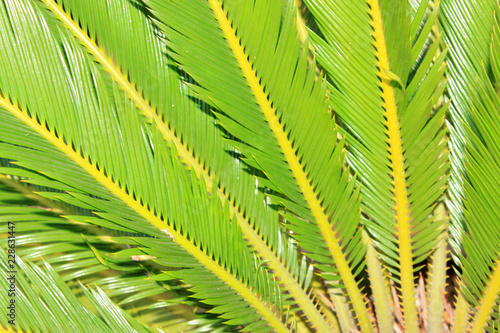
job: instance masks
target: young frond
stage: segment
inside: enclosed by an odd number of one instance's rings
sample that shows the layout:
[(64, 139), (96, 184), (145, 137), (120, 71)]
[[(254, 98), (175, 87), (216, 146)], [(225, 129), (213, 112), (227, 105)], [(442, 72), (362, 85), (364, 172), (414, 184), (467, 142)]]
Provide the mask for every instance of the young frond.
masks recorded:
[(345, 125), (349, 150), (349, 162), (358, 173), (362, 184), (363, 211), (369, 218), (366, 225), (391, 276), (401, 286), (406, 328), (409, 333), (416, 330), (417, 318), (414, 299), (414, 271), (433, 249), (442, 231), (442, 221), (436, 220), (432, 212), (435, 204), (443, 194), (448, 164), (445, 135), (443, 127), (446, 105), (434, 111), (433, 107), (444, 90), (443, 75), (446, 67), (444, 63), (445, 53), (438, 54), (439, 38), (428, 47), (426, 56), (416, 63), (436, 19), (437, 7), (421, 25), (422, 17), (428, 2), (424, 2), (414, 19), (407, 13), (402, 1), (335, 2), (327, 3), (312, 0), (306, 2), (316, 17), (322, 36), (311, 32), (313, 48), (321, 64), (328, 74), (331, 105)]

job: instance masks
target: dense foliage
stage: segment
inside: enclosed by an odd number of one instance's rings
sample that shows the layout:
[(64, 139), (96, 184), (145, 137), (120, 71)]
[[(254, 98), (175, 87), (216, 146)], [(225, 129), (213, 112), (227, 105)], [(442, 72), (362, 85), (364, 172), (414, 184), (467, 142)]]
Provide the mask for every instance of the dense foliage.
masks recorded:
[(478, 332), (498, 330), (500, 279), (500, 118), (500, 42), (497, 0), (272, 0), (0, 0), (0, 140), (1, 302), (1, 324), (8, 332), (290, 332)]

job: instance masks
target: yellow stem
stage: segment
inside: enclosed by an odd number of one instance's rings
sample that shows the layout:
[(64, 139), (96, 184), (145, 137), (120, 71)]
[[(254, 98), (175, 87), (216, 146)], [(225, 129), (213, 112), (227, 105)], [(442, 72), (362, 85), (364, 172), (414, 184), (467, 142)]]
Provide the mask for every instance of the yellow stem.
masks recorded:
[(296, 21), (297, 28), (298, 34), (299, 32), (299, 38), (303, 44), (306, 40), (308, 35), (305, 22), (301, 12), (302, 7), (301, 6), (301, 1), (299, 0), (294, 0), (294, 2), (297, 14), (296, 18), (297, 22)]
[[(432, 269), (430, 285), (429, 306), (429, 311), (428, 328), (430, 332), (438, 331), (442, 330), (443, 324), (444, 301), (442, 296), (445, 291), (446, 284), (447, 242), (447, 232), (443, 231), (433, 253), (432, 260)], [(435, 211), (437, 220), (443, 220), (447, 219), (446, 209), (445, 208), (444, 203), (440, 203)]]
[(317, 275), (314, 275), (311, 284), (312, 292), (315, 296), (319, 303), (321, 303), (325, 312), (325, 317), (332, 323), (331, 325), (333, 333), (341, 333), (340, 327), (337, 318), (336, 313), (335, 315), (332, 302), (327, 296), (328, 292), (326, 282)]
[[(453, 322), (453, 326), (452, 333), (462, 333), (467, 331), (467, 326), (469, 322), (469, 315), (470, 307), (468, 303), (462, 290), (459, 290), (454, 313)], [(465, 287), (462, 283), (461, 288)]]
[(92, 164), (82, 157), (80, 153), (75, 151), (62, 140), (49, 131), (43, 126), (29, 116), (27, 112), (21, 111), (18, 107), (11, 104), (10, 101), (2, 96), (0, 99), (0, 105), (6, 109), (56, 147), (84, 170), (97, 181), (136, 212), (160, 230), (168, 234), (178, 245), (184, 249), (194, 257), (202, 264), (235, 290), (244, 298), (279, 332), (289, 332), (285, 325), (274, 315), (273, 311), (266, 306), (251, 290), (235, 277), (219, 265), (185, 237), (142, 205), (117, 184), (112, 181), (110, 177), (105, 175)]
[[(113, 62), (77, 24), (54, 0), (42, 0), (49, 8), (79, 40), (122, 88), (149, 121), (155, 123), (166, 142), (174, 144), (179, 155), (183, 162), (194, 170), (198, 177), (203, 176), (208, 192), (212, 193), (214, 185), (213, 178), (206, 169), (181, 141), (169, 127), (158, 115), (137, 90), (113, 63)], [(306, 293), (291, 274), (252, 227), (249, 222), (221, 188), (216, 187), (216, 191), (223, 203), (228, 201), (231, 215), (236, 214), (237, 220), (246, 238), (273, 270), (310, 320), (315, 323), (315, 327), (326, 328), (328, 324)]]
[[(333, 303), (336, 315), (342, 332), (351, 332), (356, 331), (356, 325), (353, 318), (352, 313), (349, 308), (348, 300), (346, 298), (342, 293), (342, 290), (335, 288), (329, 288), (328, 291), (332, 304)], [(327, 285), (331, 282), (326, 281)]]
[(382, 268), (379, 256), (373, 245), (373, 241), (365, 230), (363, 230), (362, 237), (363, 237), (363, 241), (367, 246), (366, 262), (372, 291), (379, 330), (381, 332), (391, 332), (393, 328), (393, 322), (392, 305), (390, 304), (389, 289)]
[(493, 307), (496, 303), (500, 290), (500, 260), (497, 262), (492, 276), (483, 295), (480, 307), (478, 311), (474, 317), (474, 321), (472, 327), (471, 333), (482, 333), (486, 325), (487, 321), (490, 317)]
[(414, 292), (413, 262), (411, 240), (411, 233), (409, 215), (409, 203), (407, 191), (402, 143), (400, 133), (399, 122), (395, 95), (391, 80), (386, 74), (384, 70), (390, 71), (390, 66), (385, 38), (381, 13), (378, 0), (367, 0), (370, 6), (374, 32), (375, 44), (377, 50), (378, 64), (381, 80), (382, 95), (384, 100), (385, 116), (387, 120), (386, 124), (388, 129), (390, 158), (392, 166), (394, 183), (394, 194), (399, 251), (400, 267), (401, 288), (405, 321), (405, 331), (409, 333), (415, 333), (418, 331), (417, 322), (417, 315)]
[(320, 228), (339, 271), (358, 316), (362, 328), (364, 332), (372, 332), (372, 327), (365, 304), (360, 291), (341, 248), (338, 240), (332, 229), (327, 217), (318, 199), (308, 178), (307, 177), (291, 144), (263, 88), (260, 84), (255, 71), (250, 63), (238, 38), (219, 1), (217, 0), (209, 0), (212, 9), (231, 48), (252, 91), (271, 129), (277, 140), (295, 178)]

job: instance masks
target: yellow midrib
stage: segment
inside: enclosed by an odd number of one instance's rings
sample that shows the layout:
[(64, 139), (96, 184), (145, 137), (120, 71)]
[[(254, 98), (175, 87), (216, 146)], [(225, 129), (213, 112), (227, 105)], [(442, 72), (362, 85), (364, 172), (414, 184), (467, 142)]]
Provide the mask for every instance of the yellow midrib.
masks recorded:
[(294, 0), (294, 4), (296, 8), (296, 24), (299, 37), (302, 43), (306, 41), (308, 35), (306, 27), (306, 24), (304, 19), (300, 12), (301, 8), (301, 0)]
[[(52, 0), (43, 0), (45, 4), (50, 8), (65, 25), (82, 43), (123, 89), (150, 122), (155, 123), (163, 137), (168, 143), (173, 142), (181, 159), (184, 163), (192, 168), (198, 177), (203, 176), (209, 193), (213, 191), (213, 177), (209, 174), (205, 168), (180, 140), (175, 134), (146, 101), (142, 96), (107, 56), (86, 33), (81, 30), (78, 24), (56, 3)], [(291, 274), (271, 250), (258, 233), (251, 227), (249, 222), (232, 202), (224, 191), (217, 187), (217, 193), (223, 203), (227, 200), (231, 214), (235, 213), (238, 221), (247, 239), (258, 252), (260, 255), (277, 274), (281, 281), (299, 304), (306, 312), (315, 311), (316, 322), (319, 317), (322, 317), (310, 298)]]
[(488, 320), (490, 317), (493, 307), (496, 303), (500, 292), (500, 259), (496, 264), (493, 274), (483, 295), (480, 307), (478, 311), (474, 317), (474, 324), (473, 322), (471, 333), (482, 333)]
[(411, 242), (411, 233), (408, 204), (409, 204), (404, 166), (404, 161), (395, 94), (390, 78), (386, 75), (384, 69), (389, 71), (390, 67), (385, 39), (382, 17), (379, 5), (378, 0), (368, 0), (371, 10), (371, 15), (373, 24), (376, 52), (378, 59), (379, 75), (381, 78), (382, 95), (384, 99), (385, 116), (387, 120), (386, 124), (388, 129), (389, 142), (389, 149), (393, 174), (395, 207), (400, 261), (401, 284), (406, 332), (410, 333), (417, 332), (417, 315), (414, 297), (413, 260)]
[(25, 112), (21, 111), (18, 107), (11, 104), (10, 101), (2, 96), (0, 99), (0, 106), (2, 106), (56, 147), (112, 193), (140, 215), (161, 231), (167, 233), (173, 240), (194, 257), (202, 264), (230, 286), (244, 298), (279, 332), (290, 332), (287, 328), (257, 296), (233, 275), (228, 272), (182, 235), (143, 206), (130, 195), (128, 194), (101, 171), (91, 164), (78, 153), (48, 130), (33, 119)]
[[(188, 165), (192, 167), (198, 176), (202, 173), (202, 168), (195, 158), (170, 129), (161, 119), (153, 109), (116, 66), (113, 65), (113, 61), (107, 57), (105, 53), (96, 45), (70, 16), (53, 0), (42, 0), (49, 8), (82, 43), (88, 50), (106, 70), (111, 76), (122, 88), (125, 92), (142, 112), (149, 122), (153, 122), (158, 124), (158, 128), (165, 140), (169, 143), (173, 142), (181, 159)], [(214, 179), (204, 172), (207, 186), (211, 188)]]
[(260, 84), (255, 72), (251, 65), (235, 32), (222, 7), (221, 3), (217, 0), (209, 0), (212, 9), (230, 46), (251, 89), (270, 127), (278, 142), (294, 176), (310, 208), (312, 213), (318, 224), (336, 264), (358, 316), (362, 328), (364, 332), (372, 332), (372, 326), (362, 296), (342, 250), (336, 237), (332, 230), (327, 217), (307, 177), (283, 128), (263, 88)]

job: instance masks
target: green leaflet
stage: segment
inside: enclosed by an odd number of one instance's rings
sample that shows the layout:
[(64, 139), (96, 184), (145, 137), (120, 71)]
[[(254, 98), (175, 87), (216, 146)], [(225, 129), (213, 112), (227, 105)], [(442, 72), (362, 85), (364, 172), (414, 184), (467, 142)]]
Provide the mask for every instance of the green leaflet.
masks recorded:
[[(242, 5), (240, 2), (196, 1), (188, 3), (176, 1), (171, 2), (147, 1), (155, 16), (163, 23), (162, 27), (173, 58), (179, 62), (182, 69), (192, 76), (199, 85), (191, 87), (204, 101), (217, 107), (222, 126), (241, 141), (234, 144), (252, 164), (262, 170), (279, 194), (270, 196), (276, 204), (282, 205), (296, 215), (285, 215), (295, 238), (324, 271), (322, 275), (334, 282), (340, 274), (347, 289), (364, 329), (370, 332), (371, 328), (363, 300), (353, 273), (356, 267), (364, 265), (360, 260), (366, 248), (359, 242), (343, 251), (349, 239), (360, 240), (358, 210), (345, 207), (357, 207), (357, 192), (353, 191), (354, 184), (342, 170), (342, 143), (337, 144), (335, 128), (323, 101), (325, 86), (314, 81), (314, 64), (311, 71), (307, 71), (307, 55), (301, 48), (293, 20), (296, 9), (277, 2), (267, 5), (250, 1)], [(346, 261), (347, 256), (357, 259), (353, 262)]]
[[(4, 75), (13, 76), (11, 70), (23, 71), (32, 82), (19, 81), (3, 82), (3, 92), (30, 110), (30, 114), (20, 110), (7, 99), (2, 99), (2, 134), (0, 156), (14, 160), (23, 167), (35, 170), (54, 180), (69, 185), (68, 196), (60, 195), (61, 200), (70, 200), (73, 205), (80, 204), (97, 212), (113, 215), (108, 221), (120, 220), (123, 226), (136, 231), (167, 240), (165, 233), (199, 261), (204, 270), (214, 270), (213, 280), (226, 276), (219, 284), (235, 295), (235, 301), (245, 304), (238, 310), (224, 308), (233, 325), (252, 324), (252, 318), (263, 316), (279, 330), (287, 330), (276, 315), (281, 313), (281, 297), (276, 285), (263, 270), (255, 272), (254, 258), (240, 232), (234, 233), (235, 223), (230, 224), (229, 212), (216, 197), (208, 197), (205, 185), (183, 170), (176, 156), (175, 150), (161, 149), (165, 144), (157, 130), (144, 126), (131, 103), (123, 99), (116, 89), (110, 95), (99, 73), (74, 43), (63, 35), (59, 36), (64, 48), (60, 48), (44, 27), (36, 24), (41, 18), (38, 10), (23, 2), (22, 6), (3, 8), (3, 48), (7, 54), (15, 55), (19, 50), (19, 43), (32, 50), (28, 59), (11, 57), (9, 62), (0, 64)], [(55, 70), (49, 74), (35, 75), (29, 72), (38, 68), (27, 64), (36, 63), (39, 68), (48, 66), (49, 61)], [(27, 39), (18, 30), (29, 26), (39, 38)], [(34, 98), (43, 89), (54, 90), (58, 93), (47, 94), (44, 101)], [(26, 134), (36, 139), (14, 146)], [(270, 327), (252, 325), (254, 331), (268, 331)], [(220, 223), (216, 233), (211, 232), (214, 220)], [(199, 293), (208, 300), (221, 296)], [(230, 257), (222, 255), (227, 247), (232, 249)], [(49, 142), (40, 149), (38, 142)], [(252, 299), (253, 308), (249, 307), (248, 299)], [(8, 20), (13, 20), (17, 24), (10, 25)], [(34, 178), (45, 179), (35, 173)]]
[[(445, 132), (442, 127), (447, 104), (433, 113), (433, 106), (443, 92), (445, 85), (441, 83), (445, 69), (444, 53), (433, 61), (438, 48), (439, 39), (429, 47), (429, 52), (415, 64), (420, 55), (436, 18), (438, 10), (434, 10), (417, 34), (421, 22), (415, 22), (407, 12), (404, 1), (332, 2), (311, 1), (305, 1), (318, 22), (323, 38), (311, 32), (311, 39), (316, 56), (328, 75), (332, 109), (338, 114), (346, 129), (349, 152), (349, 162), (357, 172), (362, 184), (361, 188), (363, 211), (370, 219), (366, 220), (366, 225), (375, 242), (380, 255), (392, 277), (401, 286), (406, 328), (408, 332), (417, 330), (417, 317), (414, 302), (414, 270), (431, 252), (441, 231), (442, 221), (435, 221), (432, 212), (435, 203), (443, 194), (448, 164), (446, 149)], [(422, 19), (424, 7), (414, 19)]]

